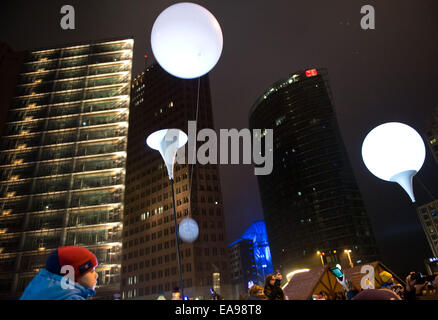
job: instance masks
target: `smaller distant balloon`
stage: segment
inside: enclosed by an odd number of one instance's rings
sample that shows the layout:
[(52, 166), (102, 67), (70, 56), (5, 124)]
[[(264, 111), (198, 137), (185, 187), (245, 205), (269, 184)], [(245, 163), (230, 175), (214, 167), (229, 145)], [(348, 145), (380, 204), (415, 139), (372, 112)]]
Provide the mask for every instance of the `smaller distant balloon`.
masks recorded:
[(190, 243), (194, 242), (198, 238), (199, 232), (199, 228), (197, 223), (194, 219), (190, 218), (185, 218), (180, 222), (179, 227), (179, 237), (185, 242)]

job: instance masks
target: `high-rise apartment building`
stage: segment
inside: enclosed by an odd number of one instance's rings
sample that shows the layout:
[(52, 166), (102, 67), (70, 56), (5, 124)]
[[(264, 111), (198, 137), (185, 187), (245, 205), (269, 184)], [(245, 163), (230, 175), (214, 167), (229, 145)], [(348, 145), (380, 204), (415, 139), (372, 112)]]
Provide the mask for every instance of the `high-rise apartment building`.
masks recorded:
[[(135, 78), (132, 83), (127, 168), (123, 243), (122, 282), (122, 299), (156, 299), (161, 291), (169, 299), (174, 288), (180, 286), (178, 268), (172, 198), (170, 180), (163, 160), (158, 151), (151, 149), (145, 144), (148, 135), (158, 130), (169, 128), (176, 128), (188, 133), (188, 121), (197, 119), (197, 129), (213, 128), (213, 117), (208, 76), (190, 80), (177, 78), (167, 73), (157, 64), (153, 64)], [(180, 242), (181, 261), (183, 272), (184, 295), (194, 298), (205, 299), (210, 298), (210, 287), (225, 296), (229, 296), (229, 270), (227, 248), (225, 241), (225, 223), (218, 166), (214, 164), (199, 165), (183, 164), (175, 164), (174, 174), (176, 211), (178, 223), (184, 218), (190, 217), (197, 221), (199, 228), (199, 235), (196, 241), (192, 243)], [(198, 89), (199, 82), (199, 113), (196, 117)], [(191, 175), (193, 179), (190, 187)]]
[[(430, 202), (420, 206), (418, 206), (417, 211), (418, 215), (427, 239), (434, 257), (438, 257), (438, 200), (434, 200)], [(438, 106), (434, 110), (431, 121), (430, 121), (428, 130), (426, 131), (426, 135), (425, 139), (426, 143), (429, 147), (431, 152), (433, 155), (436, 164), (438, 164)]]
[(424, 231), (434, 257), (438, 257), (438, 199), (431, 202), (418, 207), (417, 212), (421, 222)]
[[(324, 252), (323, 258), (326, 264), (344, 263), (348, 267), (348, 260), (343, 250), (352, 249), (351, 258), (355, 261), (363, 262), (377, 260), (378, 252), (371, 227), (342, 139), (337, 121), (328, 79), (328, 75), (326, 69), (311, 69), (294, 73), (286, 79), (276, 82), (261, 95), (250, 111), (250, 128), (273, 129), (273, 172), (269, 175), (259, 175), (258, 180), (274, 268), (286, 273), (295, 268), (308, 267), (322, 265), (317, 251)], [(265, 130), (260, 138), (265, 144)]]
[(96, 298), (112, 298), (113, 294), (120, 292), (121, 245), (125, 171), (130, 93), (133, 39), (119, 39), (29, 51), (23, 64), (3, 133), (0, 154), (0, 290), (2, 298), (18, 297), (38, 271), (44, 268), (47, 257), (55, 249), (62, 246), (76, 245), (85, 247), (97, 255), (99, 265), (96, 270), (99, 274)]

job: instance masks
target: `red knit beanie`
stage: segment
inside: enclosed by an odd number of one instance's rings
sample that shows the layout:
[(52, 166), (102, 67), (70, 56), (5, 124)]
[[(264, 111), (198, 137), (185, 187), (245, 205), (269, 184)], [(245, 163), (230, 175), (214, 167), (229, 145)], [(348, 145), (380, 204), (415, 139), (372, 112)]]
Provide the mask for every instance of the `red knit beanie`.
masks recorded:
[(73, 246), (67, 246), (59, 248), (52, 252), (47, 261), (46, 265), (46, 269), (51, 272), (60, 275), (66, 275), (61, 273), (61, 269), (63, 266), (70, 265), (74, 268), (75, 274), (75, 282), (82, 276), (89, 271), (96, 267), (98, 263), (96, 256), (91, 252), (83, 247)]

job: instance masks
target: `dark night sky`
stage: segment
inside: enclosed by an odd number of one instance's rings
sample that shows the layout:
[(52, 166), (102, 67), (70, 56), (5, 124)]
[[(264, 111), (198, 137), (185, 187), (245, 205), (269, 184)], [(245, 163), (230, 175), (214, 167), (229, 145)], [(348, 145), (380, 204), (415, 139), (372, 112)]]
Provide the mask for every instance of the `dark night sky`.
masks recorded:
[[(322, 0), (292, 1), (288, 0), (213, 0), (196, 2), (211, 11), (219, 21), (224, 35), (224, 47), (221, 58), (210, 74), (215, 128), (248, 128), (248, 111), (257, 98), (274, 82), (296, 71), (310, 66), (328, 68), (334, 101), (343, 138), (369, 214), (384, 263), (395, 271), (403, 274), (413, 269), (423, 269), (423, 259), (432, 255), (413, 206), (404, 192), (397, 185), (377, 179), (368, 172), (360, 157), (361, 144), (366, 134), (376, 125), (390, 121), (400, 121), (412, 126), (423, 134), (430, 120), (433, 108), (438, 106), (438, 20), (436, 16), (438, 5), (437, 0), (388, 0), (384, 1)], [(155, 19), (163, 9), (178, 1), (139, 0), (111, 1), (36, 1), (8, 0), (3, 2), (0, 17), (0, 40), (5, 41), (15, 50), (55, 46), (78, 42), (133, 35), (135, 40), (134, 75), (142, 71), (144, 65), (143, 54), (152, 55), (150, 44), (150, 33)], [(227, 239), (232, 242), (255, 220), (263, 218), (257, 182), (251, 165), (224, 165), (220, 166), (227, 225)], [(433, 194), (438, 196), (438, 166), (427, 149), (426, 162), (419, 174), (421, 180)], [(360, 27), (360, 7), (366, 4), (373, 5), (376, 11), (376, 30), (363, 31)], [(65, 4), (73, 5), (76, 11), (76, 30), (61, 30), (59, 23), (61, 18), (60, 9)], [(414, 178), (414, 187), (419, 204), (431, 200)]]

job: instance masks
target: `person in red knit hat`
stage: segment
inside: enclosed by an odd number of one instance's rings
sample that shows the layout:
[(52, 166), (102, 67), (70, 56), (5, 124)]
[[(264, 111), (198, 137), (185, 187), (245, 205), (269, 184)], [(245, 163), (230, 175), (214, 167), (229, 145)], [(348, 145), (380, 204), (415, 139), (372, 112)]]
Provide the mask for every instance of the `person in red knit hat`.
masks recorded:
[(98, 275), (95, 269), (98, 264), (96, 256), (91, 252), (83, 247), (73, 246), (65, 246), (57, 249), (51, 253), (46, 263), (45, 269), (40, 271), (38, 275), (29, 283), (20, 299), (21, 300), (85, 300), (95, 295), (95, 289), (97, 282)]

